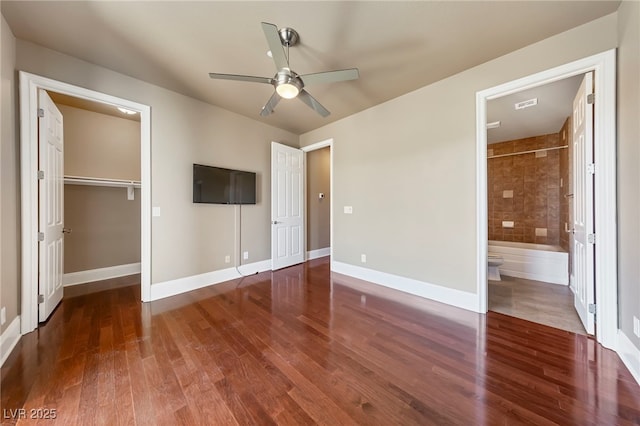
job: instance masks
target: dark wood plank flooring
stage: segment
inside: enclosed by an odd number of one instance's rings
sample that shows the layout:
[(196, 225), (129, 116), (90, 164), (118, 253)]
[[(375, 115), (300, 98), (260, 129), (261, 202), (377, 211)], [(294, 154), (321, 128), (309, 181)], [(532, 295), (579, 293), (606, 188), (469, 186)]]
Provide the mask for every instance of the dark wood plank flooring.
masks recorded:
[[(549, 424), (608, 425), (640, 424), (640, 388), (614, 352), (602, 348), (593, 339), (493, 312), (483, 316), (330, 273), (327, 257), (272, 273), (264, 273), (147, 304), (139, 303), (139, 285), (117, 286), (100, 291), (79, 291), (65, 299), (46, 324), (22, 338), (2, 369), (1, 396), (3, 423), (79, 425), (224, 425), (293, 424), (440, 425)], [(55, 410), (55, 419), (29, 419), (47, 412), (38, 409)]]

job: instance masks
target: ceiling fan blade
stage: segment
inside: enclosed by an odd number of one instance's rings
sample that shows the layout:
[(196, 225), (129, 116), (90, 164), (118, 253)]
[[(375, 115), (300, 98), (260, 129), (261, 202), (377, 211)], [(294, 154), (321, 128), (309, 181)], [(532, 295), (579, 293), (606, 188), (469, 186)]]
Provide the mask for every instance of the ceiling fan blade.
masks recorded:
[(215, 79), (233, 80), (240, 81), (252, 82), (261, 83), (272, 84), (273, 79), (268, 77), (261, 77), (241, 75), (231, 74), (209, 73), (210, 78)]
[(261, 116), (267, 116), (274, 112), (275, 107), (279, 102), (281, 98), (278, 94), (278, 93), (274, 91), (274, 93), (263, 107), (260, 113)]
[(351, 68), (353, 69), (348, 69), (331, 71), (302, 75), (298, 76), (301, 78), (305, 85), (310, 85), (324, 83), (329, 83), (350, 80), (359, 79), (359, 72), (357, 68)]
[(323, 117), (327, 117), (331, 113), (324, 107), (304, 89), (300, 91), (297, 97), (299, 99), (321, 115)]
[(261, 24), (270, 50), (277, 69), (278, 71), (284, 68), (288, 68), (289, 66), (287, 61), (282, 43), (278, 31), (277, 26), (273, 24), (262, 22)]

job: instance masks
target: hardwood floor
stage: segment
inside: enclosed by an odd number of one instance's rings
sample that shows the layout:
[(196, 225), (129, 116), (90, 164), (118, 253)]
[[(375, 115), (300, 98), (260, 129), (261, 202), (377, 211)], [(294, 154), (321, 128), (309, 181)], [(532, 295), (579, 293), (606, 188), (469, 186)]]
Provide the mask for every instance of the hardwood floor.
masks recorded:
[[(5, 423), (79, 425), (95, 424), (116, 425), (225, 425), (229, 424), (428, 425), (536, 424), (619, 425), (640, 424), (640, 388), (614, 352), (601, 348), (593, 339), (493, 312), (483, 316), (330, 273), (327, 257), (273, 273), (265, 273), (146, 304), (139, 303), (139, 285), (113, 288), (65, 298), (48, 323), (23, 338), (2, 368), (1, 397), (3, 419)], [(55, 410), (55, 420), (28, 419), (46, 412), (38, 410)]]
[(587, 334), (574, 307), (574, 298), (573, 294), (568, 286), (559, 285), (537, 281), (518, 278), (503, 275), (501, 281), (489, 281), (488, 291), (489, 309), (493, 311), (580, 334)]

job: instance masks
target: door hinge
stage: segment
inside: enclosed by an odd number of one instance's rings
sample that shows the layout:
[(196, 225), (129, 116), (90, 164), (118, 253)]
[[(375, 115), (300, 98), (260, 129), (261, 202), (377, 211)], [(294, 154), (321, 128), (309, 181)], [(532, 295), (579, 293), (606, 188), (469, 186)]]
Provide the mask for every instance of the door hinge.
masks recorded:
[(37, 114), (39, 118), (43, 118), (45, 114), (45, 113), (43, 108), (39, 108), (38, 110), (38, 114)]
[(43, 170), (39, 170), (37, 173), (37, 177), (40, 181), (41, 180), (45, 178), (45, 172)]
[(595, 95), (596, 94), (592, 93), (588, 95), (587, 96), (587, 104), (594, 104), (595, 102)]
[(38, 297), (38, 304), (40, 304), (44, 303), (45, 299), (43, 294), (39, 294)]
[(587, 164), (587, 172), (591, 174), (595, 174), (595, 163), (591, 163)]
[(587, 242), (590, 244), (595, 244), (595, 234), (588, 234), (587, 237)]
[(596, 304), (588, 304), (588, 312), (591, 314), (595, 314), (596, 312)]
[(42, 242), (43, 240), (44, 242), (45, 236), (44, 232), (38, 232), (38, 241)]

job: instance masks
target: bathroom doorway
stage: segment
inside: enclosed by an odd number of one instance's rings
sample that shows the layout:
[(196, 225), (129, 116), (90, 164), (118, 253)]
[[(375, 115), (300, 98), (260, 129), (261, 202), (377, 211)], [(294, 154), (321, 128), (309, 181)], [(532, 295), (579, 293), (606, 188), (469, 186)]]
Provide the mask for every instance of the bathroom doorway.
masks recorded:
[[(590, 294), (591, 300), (588, 304), (588, 315), (594, 328), (595, 339), (606, 348), (615, 348), (617, 339), (618, 295), (617, 285), (616, 170), (616, 53), (614, 49), (587, 57), (553, 68), (477, 92), (476, 98), (477, 160), (477, 274), (478, 312), (488, 312), (488, 283), (487, 278), (488, 254), (487, 157), (487, 104), (492, 100), (581, 74), (593, 71), (593, 90), (597, 96), (593, 106), (593, 157), (595, 166), (583, 164), (590, 169), (594, 200), (593, 209), (584, 209), (594, 212), (592, 234), (586, 234), (592, 255), (583, 259), (582, 265), (591, 272), (593, 283)], [(584, 292), (578, 290), (576, 299), (584, 300)], [(595, 234), (599, 238), (595, 244)], [(597, 315), (597, 323), (592, 322)], [(581, 288), (588, 290), (588, 285)]]
[(575, 309), (573, 292), (569, 287), (571, 260), (574, 197), (572, 173), (572, 114), (574, 101), (585, 76), (581, 74), (491, 100), (487, 104), (487, 186), (489, 267), (488, 302), (490, 310), (585, 335), (585, 330)]

